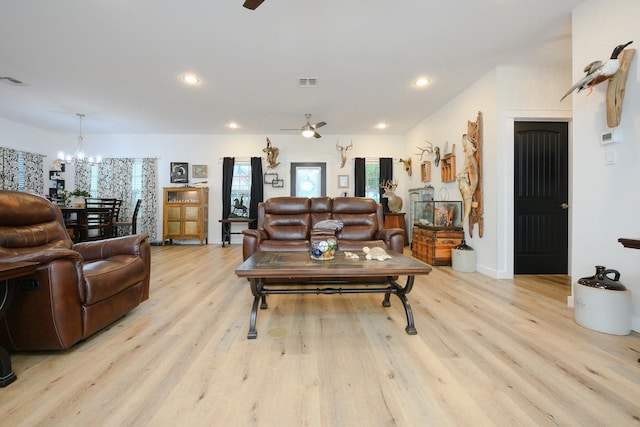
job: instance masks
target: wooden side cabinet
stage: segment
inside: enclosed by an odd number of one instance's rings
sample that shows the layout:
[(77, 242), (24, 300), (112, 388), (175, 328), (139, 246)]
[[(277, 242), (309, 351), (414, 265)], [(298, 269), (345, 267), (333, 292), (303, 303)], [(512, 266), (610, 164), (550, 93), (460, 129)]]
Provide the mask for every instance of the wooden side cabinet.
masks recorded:
[(414, 226), (412, 232), (413, 237), (412, 244), (412, 255), (416, 258), (435, 266), (451, 265), (452, 249), (456, 246), (460, 245), (464, 237), (463, 227)]
[(171, 243), (174, 239), (178, 240), (199, 239), (201, 245), (208, 242), (208, 188), (204, 187), (165, 187), (163, 199), (163, 245), (168, 239)]

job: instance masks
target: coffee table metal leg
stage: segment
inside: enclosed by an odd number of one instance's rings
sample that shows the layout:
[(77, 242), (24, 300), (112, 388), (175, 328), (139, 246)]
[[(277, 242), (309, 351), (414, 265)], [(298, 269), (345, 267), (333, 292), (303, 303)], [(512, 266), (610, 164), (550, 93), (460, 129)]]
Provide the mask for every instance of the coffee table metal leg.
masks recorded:
[(249, 339), (256, 339), (257, 337), (256, 325), (258, 305), (260, 298), (259, 296), (255, 296), (250, 317), (250, 322), (249, 331), (247, 337)]
[[(399, 298), (403, 305), (407, 320), (407, 325), (405, 329), (406, 333), (410, 335), (416, 335), (417, 331), (414, 324), (414, 319), (411, 307), (406, 297), (406, 293), (410, 292), (413, 286), (415, 276), (409, 275), (407, 278), (407, 282), (404, 287), (400, 286), (392, 277), (388, 277), (389, 282), (396, 290), (395, 295)], [(385, 293), (385, 297), (383, 301), (383, 306), (387, 307), (391, 306), (389, 301), (390, 293)]]
[(14, 382), (17, 378), (15, 374), (12, 370), (10, 357), (7, 351), (2, 347), (0, 347), (0, 387), (4, 387)]
[(266, 300), (266, 294), (262, 294), (262, 290), (264, 285), (264, 279), (250, 278), (250, 287), (252, 294), (254, 297), (250, 319), (250, 324), (249, 331), (247, 337), (249, 339), (253, 339), (257, 338), (256, 326), (258, 306), (262, 309), (268, 308)]

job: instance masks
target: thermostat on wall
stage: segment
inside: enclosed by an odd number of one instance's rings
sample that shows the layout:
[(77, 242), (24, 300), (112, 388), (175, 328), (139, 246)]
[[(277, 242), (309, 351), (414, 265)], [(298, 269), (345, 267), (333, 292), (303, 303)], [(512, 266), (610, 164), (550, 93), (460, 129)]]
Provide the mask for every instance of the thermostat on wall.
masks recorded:
[(614, 130), (607, 132), (601, 134), (601, 141), (600, 141), (602, 145), (610, 144), (618, 142), (621, 142), (621, 136), (619, 131), (612, 131)]

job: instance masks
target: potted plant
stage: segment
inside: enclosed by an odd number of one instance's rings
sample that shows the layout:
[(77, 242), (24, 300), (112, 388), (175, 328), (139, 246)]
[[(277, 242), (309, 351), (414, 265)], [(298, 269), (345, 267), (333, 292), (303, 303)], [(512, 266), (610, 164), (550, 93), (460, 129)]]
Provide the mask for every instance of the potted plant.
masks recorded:
[(88, 192), (89, 191), (76, 189), (71, 192), (70, 192), (72, 207), (85, 207), (86, 205), (86, 197), (90, 197), (92, 195)]

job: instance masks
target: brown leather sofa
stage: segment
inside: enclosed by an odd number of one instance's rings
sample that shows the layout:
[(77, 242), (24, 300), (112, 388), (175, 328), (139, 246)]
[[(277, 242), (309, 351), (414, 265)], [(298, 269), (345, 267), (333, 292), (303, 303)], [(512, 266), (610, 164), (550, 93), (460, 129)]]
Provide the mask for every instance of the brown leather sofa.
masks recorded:
[(335, 198), (323, 197), (308, 198), (298, 197), (276, 197), (260, 203), (258, 207), (257, 229), (243, 230), (243, 256), (245, 260), (257, 251), (304, 251), (309, 250), (310, 234), (318, 222), (331, 219), (343, 222), (343, 228), (335, 234), (338, 240), (338, 251), (362, 251), (362, 247), (381, 247), (387, 250), (402, 253), (404, 246), (404, 230), (397, 228), (384, 229), (384, 219), (382, 206), (372, 199), (356, 197), (339, 197)]
[(58, 207), (41, 197), (25, 193), (0, 190), (0, 262), (23, 261), (39, 262), (35, 275), (24, 279), (17, 279), (9, 286), (13, 288), (14, 295), (4, 318), (0, 319), (0, 345), (12, 350), (52, 350), (67, 349), (79, 341), (83, 340), (117, 320), (149, 297), (150, 251), (147, 234), (74, 244), (67, 233), (61, 211)]

